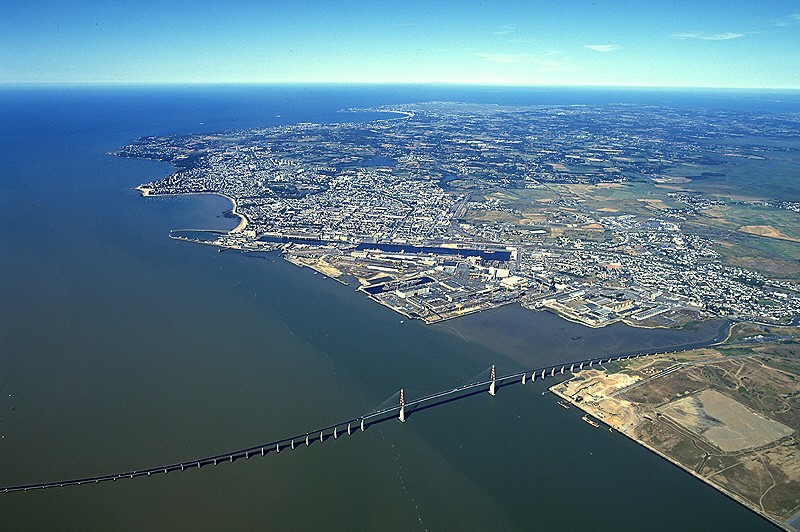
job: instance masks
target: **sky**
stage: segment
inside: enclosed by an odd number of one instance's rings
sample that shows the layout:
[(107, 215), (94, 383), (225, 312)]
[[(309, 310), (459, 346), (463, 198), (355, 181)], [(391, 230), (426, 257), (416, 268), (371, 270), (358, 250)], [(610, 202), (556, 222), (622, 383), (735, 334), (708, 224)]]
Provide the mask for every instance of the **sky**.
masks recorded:
[(210, 2), (126, 0), (60, 2), (29, 0), (7, 3), (0, 18), (0, 84), (123, 83), (454, 83), (459, 84), (637, 86), (800, 89), (800, 0), (694, 0), (538, 1), (466, 0), (439, 2), (434, 0), (352, 1), (325, 0)]

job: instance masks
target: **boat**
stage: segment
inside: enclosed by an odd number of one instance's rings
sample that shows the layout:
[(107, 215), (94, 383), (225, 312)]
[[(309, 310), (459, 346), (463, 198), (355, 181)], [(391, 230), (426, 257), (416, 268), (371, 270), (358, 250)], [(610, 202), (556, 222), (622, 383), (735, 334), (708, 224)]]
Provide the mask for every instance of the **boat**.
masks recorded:
[(581, 419), (587, 423), (595, 427), (600, 427), (599, 423), (590, 418), (589, 418), (588, 414), (584, 415)]
[(567, 402), (563, 400), (559, 400), (558, 403), (561, 406), (565, 409), (569, 409), (570, 407), (570, 406)]

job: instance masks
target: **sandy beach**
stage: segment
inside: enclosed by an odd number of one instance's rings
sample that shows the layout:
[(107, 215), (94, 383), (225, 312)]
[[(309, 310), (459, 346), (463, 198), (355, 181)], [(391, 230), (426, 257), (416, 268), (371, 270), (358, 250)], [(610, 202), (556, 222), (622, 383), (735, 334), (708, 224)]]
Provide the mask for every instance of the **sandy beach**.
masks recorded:
[(232, 205), (231, 213), (240, 218), (240, 222), (236, 227), (229, 231), (229, 234), (237, 233), (243, 231), (247, 226), (249, 222), (246, 216), (238, 212), (237, 209), (238, 205), (236, 199), (230, 196), (223, 194), (217, 194), (225, 197), (231, 201)]
[(223, 193), (211, 192), (193, 192), (181, 194), (161, 194), (153, 193), (153, 189), (144, 185), (140, 185), (134, 188), (141, 193), (142, 197), (163, 196), (196, 195), (204, 195), (209, 194), (224, 197), (232, 203), (231, 213), (240, 218), (239, 224), (228, 232), (230, 234), (241, 232), (246, 228), (249, 222), (246, 216), (236, 210), (238, 206), (236, 199)]

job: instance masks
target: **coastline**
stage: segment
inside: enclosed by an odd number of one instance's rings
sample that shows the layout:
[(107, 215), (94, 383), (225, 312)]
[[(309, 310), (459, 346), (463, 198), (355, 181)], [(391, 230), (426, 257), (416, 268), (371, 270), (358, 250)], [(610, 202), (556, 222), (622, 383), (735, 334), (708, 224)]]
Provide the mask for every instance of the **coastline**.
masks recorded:
[[(461, 317), (517, 303), (519, 307), (528, 311), (539, 312), (548, 312), (566, 321), (592, 329), (603, 329), (614, 324), (619, 323), (635, 329), (646, 330), (681, 330), (685, 324), (672, 327), (667, 326), (646, 324), (623, 318), (618, 319), (600, 324), (593, 324), (561, 312), (557, 309), (547, 307), (540, 309), (533, 308), (523, 305), (517, 301), (509, 301), (497, 306), (478, 306), (465, 309), (456, 314), (434, 317), (424, 317), (415, 316), (387, 304), (381, 300), (368, 295), (368, 299), (403, 316), (408, 319), (418, 319), (428, 325), (439, 323)], [(231, 212), (240, 218), (239, 224), (232, 229), (227, 231), (228, 235), (239, 233), (245, 230), (249, 224), (248, 218), (237, 210), (238, 205), (236, 199), (224, 193), (210, 191), (178, 193), (154, 193), (152, 188), (144, 184), (134, 187), (143, 197), (166, 196), (215, 195), (224, 197), (230, 201), (232, 205)], [(289, 262), (298, 267), (308, 267), (344, 285), (349, 284), (330, 271), (318, 267), (314, 264), (292, 259), (290, 255), (285, 252), (281, 256)], [(725, 342), (730, 337), (735, 321), (727, 320), (725, 332), (721, 332), (711, 345), (717, 345)], [(214, 242), (199, 242), (189, 240), (193, 242), (220, 247), (224, 249), (244, 249), (238, 246), (222, 246)], [(703, 347), (703, 345), (689, 344), (684, 348), (692, 348)], [(714, 320), (699, 320), (703, 322)], [(396, 113), (405, 113), (401, 110)]]
[[(510, 306), (426, 327), (371, 304), (348, 289), (282, 262), (280, 251), (252, 253), (182, 245), (164, 238), (165, 229), (210, 223), (229, 230), (240, 220), (218, 218), (228, 204), (215, 198), (141, 199), (134, 186), (161, 178), (163, 162), (141, 165), (133, 161), (96, 161), (95, 155), (118, 138), (217, 127), (238, 129), (241, 122), (285, 111), (281, 121), (292, 121), (285, 99), (270, 107), (269, 93), (255, 109), (253, 101), (222, 88), (155, 89), (79, 89), (97, 96), (76, 98), (78, 88), (62, 91), (29, 110), (39, 133), (27, 152), (11, 144), (9, 166), (36, 172), (8, 191), (9, 243), (24, 245), (6, 259), (9, 346), (24, 346), (24, 357), (8, 357), (2, 428), (6, 448), (20, 451), (4, 453), (4, 477), (26, 481), (52, 477), (53, 468), (80, 475), (105, 472), (109, 463), (142, 467), (174, 457), (210, 454), (261, 441), (260, 434), (293, 433), (309, 412), (322, 420), (365, 412), (404, 385), (407, 397), (456, 384), (494, 363), (506, 368), (529, 367), (487, 346), (469, 343), (483, 331), (472, 319), (501, 327), (509, 315), (522, 324), (529, 316)], [(341, 528), (517, 528), (613, 530), (630, 528), (763, 530), (755, 515), (623, 439), (596, 431), (579, 419), (584, 414), (554, 405), (555, 397), (540, 396), (549, 382), (502, 387), (494, 399), (486, 393), (410, 417), (404, 425), (394, 420), (350, 439), (333, 440), (258, 460), (253, 458), (168, 476), (6, 496), (2, 528), (49, 528), (59, 521), (76, 528), (152, 527), (160, 510), (159, 527), (203, 527), (223, 518), (231, 528), (261, 528), (265, 517), (288, 528), (323, 528), (336, 521)], [(535, 333), (551, 336), (576, 356), (597, 346), (599, 352), (633, 335), (619, 326), (603, 328), (598, 336), (563, 319), (529, 312)], [(524, 356), (551, 356), (550, 344), (537, 343), (533, 334)], [(297, 112), (322, 89), (295, 90)], [(108, 120), (97, 121), (110, 90), (118, 92), (120, 105), (107, 107)], [(419, 515), (402, 491), (397, 471), (419, 503)], [(285, 487), (263, 497), (275, 478), (287, 478)], [(340, 478), (338, 491), (312, 479)], [(139, 439), (134, 449), (115, 448), (114, 442)], [(97, 104), (93, 112), (71, 112), (82, 103)], [(76, 513), (74, 502), (91, 498), (94, 503)], [(84, 424), (85, 433), (75, 429), (83, 418), (108, 421)], [(347, 98), (360, 98), (355, 88), (341, 87)], [(315, 512), (292, 511), (314, 500)], [(101, 268), (94, 266), (99, 252), (108, 255)], [(68, 302), (70, 315), (52, 320)], [(9, 144), (27, 139), (22, 134), (8, 136)], [(438, 333), (440, 328), (460, 339), (458, 343)], [(68, 186), (60, 185), (64, 175), (75, 176)], [(237, 108), (222, 107), (235, 96)], [(35, 438), (37, 432), (64, 438)], [(504, 332), (486, 341), (501, 343)], [(328, 104), (320, 97), (312, 109)], [(218, 420), (226, 431), (213, 430)]]
[(164, 194), (154, 193), (152, 188), (150, 188), (143, 184), (133, 188), (140, 193), (142, 197), (154, 197), (158, 196), (162, 197), (173, 196), (210, 195), (216, 195), (227, 199), (232, 203), (231, 213), (240, 219), (239, 223), (236, 227), (226, 232), (229, 234), (233, 234), (241, 232), (245, 230), (249, 223), (248, 218), (243, 214), (237, 210), (238, 204), (236, 199), (226, 194), (218, 192), (192, 192), (176, 194)]
[(231, 213), (236, 216), (240, 217), (240, 222), (236, 227), (229, 231), (229, 235), (243, 231), (248, 225), (249, 221), (245, 215), (237, 211), (238, 205), (237, 200), (230, 196), (223, 194), (217, 194), (224, 197), (225, 197), (231, 201), (232, 205)]
[[(561, 400), (566, 402), (593, 418), (598, 420), (618, 434), (622, 435), (641, 446), (700, 481), (750, 510), (779, 528), (791, 532), (795, 530), (788, 522), (782, 522), (765, 513), (761, 509), (737, 494), (730, 491), (720, 484), (715, 483), (648, 443), (625, 430), (614, 427), (604, 420), (601, 409), (591, 409), (582, 401), (576, 401), (574, 397), (562, 392), (559, 387), (567, 381), (561, 381), (551, 386), (547, 389)], [(720, 345), (720, 341), (709, 345)]]

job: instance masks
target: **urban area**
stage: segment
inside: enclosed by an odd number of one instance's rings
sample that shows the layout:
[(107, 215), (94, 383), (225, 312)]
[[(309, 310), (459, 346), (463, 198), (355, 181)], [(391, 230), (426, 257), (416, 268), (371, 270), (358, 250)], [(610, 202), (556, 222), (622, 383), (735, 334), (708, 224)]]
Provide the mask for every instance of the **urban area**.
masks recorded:
[[(800, 314), (800, 199), (784, 193), (783, 181), (794, 178), (788, 169), (800, 162), (795, 140), (800, 132), (800, 117), (726, 111), (679, 109), (632, 105), (516, 107), (436, 102), (380, 108), (343, 110), (341, 123), (308, 123), (220, 133), (140, 138), (114, 155), (167, 161), (177, 168), (171, 176), (138, 187), (144, 196), (210, 193), (225, 195), (234, 203), (229, 215), (242, 220), (230, 233), (176, 228), (171, 237), (249, 252), (281, 251), (287, 260), (348, 284), (356, 282), (367, 297), (404, 315), (431, 323), (515, 302), (533, 310), (547, 310), (594, 328), (620, 321), (639, 327), (675, 327), (712, 317), (788, 324)], [(768, 176), (757, 187), (748, 176)]]

